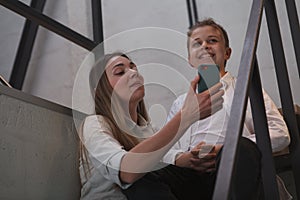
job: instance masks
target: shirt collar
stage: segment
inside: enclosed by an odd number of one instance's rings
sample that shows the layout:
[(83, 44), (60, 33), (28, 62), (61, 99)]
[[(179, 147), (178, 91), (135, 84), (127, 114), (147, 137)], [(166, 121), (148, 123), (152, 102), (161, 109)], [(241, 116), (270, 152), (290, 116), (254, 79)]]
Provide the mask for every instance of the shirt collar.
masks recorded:
[(227, 89), (227, 88), (232, 81), (233, 77), (230, 73), (231, 72), (226, 72), (226, 73), (220, 80), (221, 84), (222, 82), (223, 88), (223, 89)]
[(154, 134), (154, 130), (150, 122), (145, 119), (142, 115), (138, 114), (138, 120), (140, 123), (140, 125), (137, 125), (135, 122), (128, 118), (125, 119), (127, 125), (130, 132), (134, 137), (141, 138), (147, 138), (153, 135)]

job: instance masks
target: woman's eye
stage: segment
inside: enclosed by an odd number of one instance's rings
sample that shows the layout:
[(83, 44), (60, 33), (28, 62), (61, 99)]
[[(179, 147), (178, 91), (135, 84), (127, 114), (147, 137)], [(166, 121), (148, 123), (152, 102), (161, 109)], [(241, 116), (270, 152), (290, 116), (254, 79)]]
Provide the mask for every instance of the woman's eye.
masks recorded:
[(122, 71), (117, 71), (113, 74), (119, 76), (124, 74), (126, 72)]

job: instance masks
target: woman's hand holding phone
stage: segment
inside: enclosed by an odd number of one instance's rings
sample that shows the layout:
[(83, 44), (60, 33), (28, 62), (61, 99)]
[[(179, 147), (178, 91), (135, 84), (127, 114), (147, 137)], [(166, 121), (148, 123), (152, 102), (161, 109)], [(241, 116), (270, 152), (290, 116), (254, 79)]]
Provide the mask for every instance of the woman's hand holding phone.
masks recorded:
[(223, 105), (223, 101), (224, 101), (222, 97), (225, 91), (221, 90), (222, 85), (220, 82), (216, 84), (207, 90), (201, 93), (196, 93), (196, 88), (199, 81), (199, 76), (198, 76), (191, 82), (191, 86), (188, 93), (187, 94), (184, 104), (181, 110), (182, 115), (188, 122), (190, 124), (200, 119), (203, 119), (207, 117), (221, 109)]

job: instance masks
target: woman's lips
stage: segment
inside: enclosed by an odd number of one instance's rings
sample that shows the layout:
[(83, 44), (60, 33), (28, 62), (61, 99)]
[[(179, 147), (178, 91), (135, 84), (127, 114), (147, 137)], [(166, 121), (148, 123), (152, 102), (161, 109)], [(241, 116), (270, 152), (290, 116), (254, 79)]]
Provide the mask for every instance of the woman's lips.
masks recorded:
[(133, 87), (140, 87), (144, 85), (142, 81), (141, 83), (139, 80), (139, 82), (135, 82), (130, 85), (131, 89)]

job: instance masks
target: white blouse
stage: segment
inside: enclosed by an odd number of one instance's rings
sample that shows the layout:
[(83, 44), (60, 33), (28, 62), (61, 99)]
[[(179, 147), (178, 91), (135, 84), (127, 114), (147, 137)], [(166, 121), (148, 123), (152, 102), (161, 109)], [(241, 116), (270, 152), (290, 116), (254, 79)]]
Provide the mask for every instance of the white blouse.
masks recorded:
[[(101, 199), (114, 200), (126, 200), (125, 195), (121, 192), (121, 188), (124, 189), (128, 188), (131, 184), (125, 184), (120, 181), (119, 176), (119, 171), (122, 158), (127, 152), (113, 136), (110, 126), (105, 120), (103, 116), (95, 115), (91, 116), (88, 116), (85, 120), (83, 128), (83, 136), (82, 138), (88, 153), (90, 172), (86, 178), (83, 166), (84, 164), (87, 168), (87, 164), (80, 159), (80, 174), (82, 186), (81, 193), (81, 199), (84, 200)], [(152, 126), (139, 116), (141, 121), (145, 122), (144, 128), (136, 125), (135, 126), (142, 129), (142, 132), (149, 132), (154, 133)], [(134, 128), (134, 123), (132, 122), (131, 128)]]

